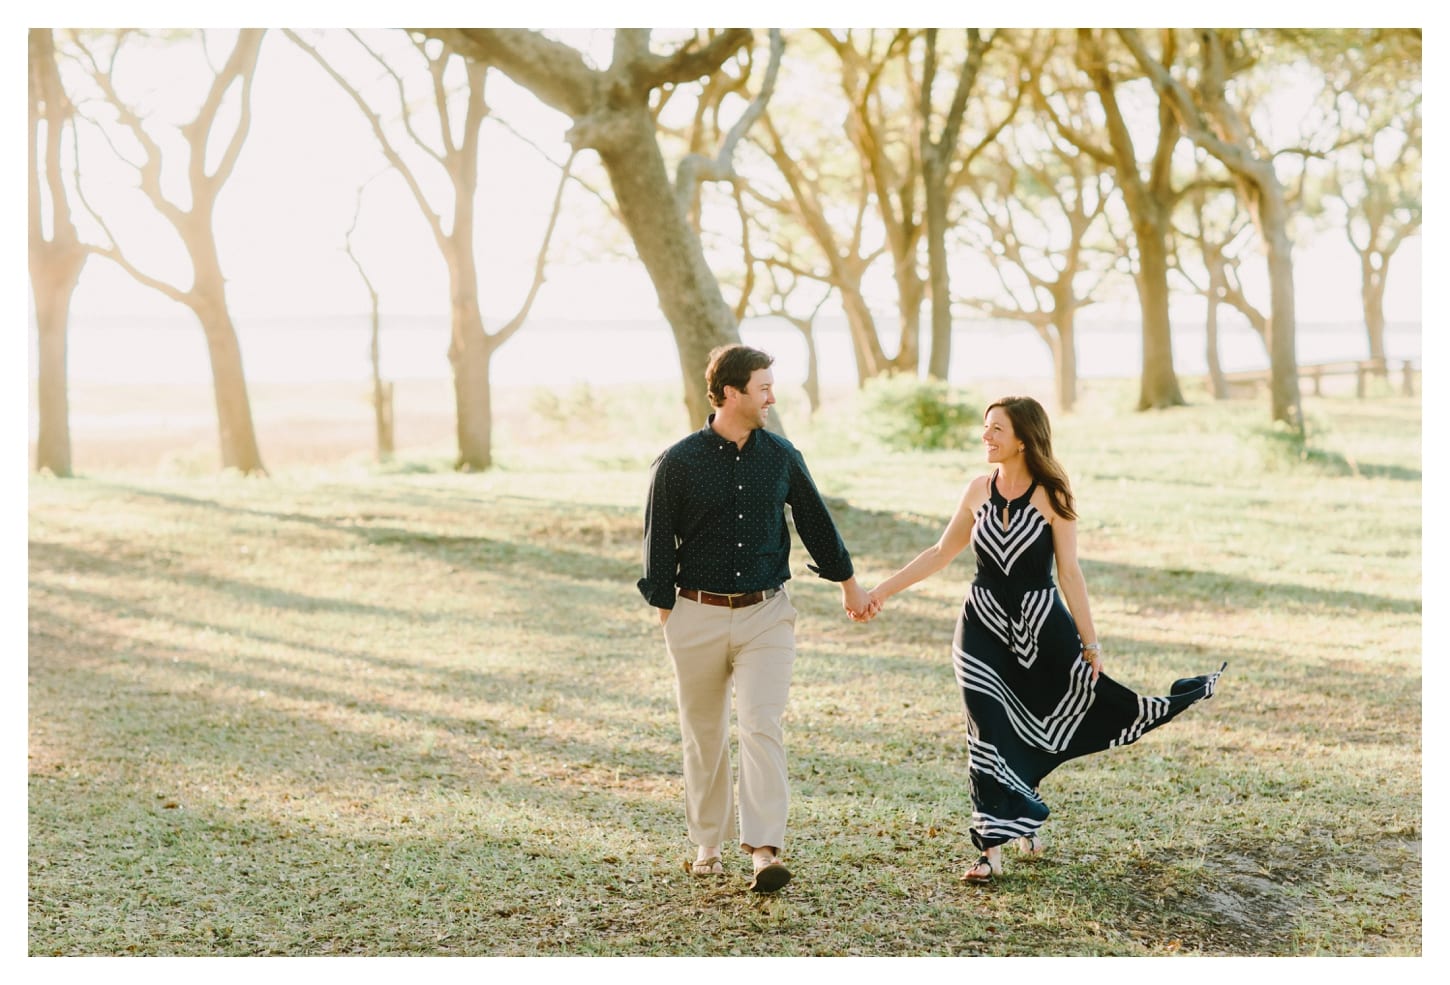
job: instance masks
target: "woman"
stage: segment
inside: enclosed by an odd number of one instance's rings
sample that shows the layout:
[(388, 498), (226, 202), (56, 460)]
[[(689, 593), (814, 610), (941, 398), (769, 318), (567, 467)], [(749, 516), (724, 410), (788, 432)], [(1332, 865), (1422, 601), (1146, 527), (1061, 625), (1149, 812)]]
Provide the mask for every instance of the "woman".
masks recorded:
[[(1221, 671), (1175, 682), (1167, 697), (1142, 697), (1103, 674), (1103, 652), (1095, 630), (1076, 547), (1076, 513), (1067, 475), (1052, 453), (1049, 421), (1043, 407), (1030, 397), (1006, 397), (990, 405), (985, 415), (983, 441), (994, 472), (971, 481), (939, 541), (874, 588), (865, 618), (874, 617), (887, 598), (943, 569), (970, 543), (977, 557), (977, 572), (958, 618), (953, 644), (955, 676), (964, 696), (968, 729), (972, 842), (982, 854), (962, 878), (983, 884), (1002, 872), (1001, 846), (1014, 838), (1023, 852), (1036, 856), (1044, 850), (1039, 831), (1050, 811), (1036, 789), (1044, 776), (1070, 758), (1133, 742), (1198, 701), (1211, 697)], [(1051, 578), (1055, 559), (1058, 583)]]

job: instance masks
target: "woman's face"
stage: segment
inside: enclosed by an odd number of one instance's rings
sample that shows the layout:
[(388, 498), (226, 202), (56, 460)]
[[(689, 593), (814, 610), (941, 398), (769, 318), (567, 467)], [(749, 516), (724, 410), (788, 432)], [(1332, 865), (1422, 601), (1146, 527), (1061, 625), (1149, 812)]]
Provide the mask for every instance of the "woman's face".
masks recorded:
[(1002, 407), (993, 407), (987, 413), (984, 420), (983, 439), (989, 463), (1000, 463), (1022, 453), (1022, 446), (1013, 429), (1010, 417)]

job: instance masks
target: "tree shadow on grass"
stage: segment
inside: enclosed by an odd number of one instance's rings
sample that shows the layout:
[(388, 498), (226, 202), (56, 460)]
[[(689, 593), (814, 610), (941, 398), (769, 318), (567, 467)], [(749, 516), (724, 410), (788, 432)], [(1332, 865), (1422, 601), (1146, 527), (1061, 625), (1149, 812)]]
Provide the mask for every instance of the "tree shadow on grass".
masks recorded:
[[(642, 708), (637, 693), (599, 685), (587, 661), (572, 678), (422, 667), (430, 685), (481, 697), (564, 688), (624, 734), (650, 720), (651, 744), (630, 754), (619, 742), (551, 737), (546, 726), (500, 725), (481, 715), (416, 713), (408, 693), (356, 697), (348, 682), (283, 686), (246, 662), (222, 669), (183, 648), (101, 632), (92, 624), (41, 612), (32, 624), (32, 714), (44, 714), (57, 688), (85, 696), (86, 753), (103, 761), (126, 756), (159, 775), (195, 771), (244, 789), (251, 778), (294, 791), (296, 815), (263, 814), (187, 789), (182, 811), (161, 811), (147, 786), (135, 791), (130, 814), (113, 819), (133, 841), (145, 823), (154, 842), (142, 856), (89, 852), (84, 885), (61, 885), (67, 852), (53, 843), (43, 846), (52, 871), (33, 877), (32, 910), (54, 911), (60, 896), (84, 896), (101, 934), (104, 915), (122, 911), (174, 930), (145, 944), (143, 953), (566, 954), (783, 953), (765, 937), (734, 934), (727, 949), (710, 929), (749, 919), (755, 905), (738, 874), (709, 889), (680, 875), (667, 845), (681, 845), (673, 727), (658, 695)], [(987, 917), (948, 896), (898, 915), (893, 935), (832, 935), (832, 929), (896, 898), (876, 883), (944, 869), (943, 846), (902, 825), (909, 814), (941, 804), (944, 791), (962, 791), (965, 754), (942, 754), (936, 736), (884, 720), (830, 737), (859, 755), (793, 749), (793, 773), (810, 821), (796, 820), (804, 882), (790, 891), (791, 953), (956, 954), (966, 936), (1001, 954)], [(1188, 948), (1213, 953), (1287, 953), (1276, 923), (1255, 936), (1204, 908), (1216, 900), (1179, 881), (1179, 902), (1164, 902), (1152, 940), (1169, 930)], [(1144, 873), (1108, 871), (1084, 863), (1094, 885), (1099, 924), (1131, 927), (1144, 892)], [(441, 834), (371, 806), (380, 788), (402, 790), (421, 812), (449, 811)], [(32, 787), (32, 838), (50, 828), (53, 813), (88, 809), (56, 803), (69, 795), (65, 783)], [(176, 893), (186, 900), (198, 893), (227, 901), (206, 921), (184, 926), (168, 918)], [(408, 727), (393, 739), (338, 723), (343, 710)], [(844, 819), (866, 806), (887, 821), (821, 830), (836, 802)], [(1069, 936), (1044, 923), (1053, 940), (1016, 942), (1022, 953), (1057, 953)], [(216, 692), (270, 690), (285, 706), (220, 699)], [(991, 891), (1024, 895), (1050, 908), (1051, 886), (1034, 895), (1030, 882), (1005, 882)], [(137, 687), (138, 660), (177, 685), (161, 691)], [(428, 730), (443, 731), (464, 742), (423, 752), (415, 739)], [(1213, 891), (1252, 903), (1255, 886), (1228, 881)], [(171, 893), (157, 883), (186, 870), (187, 888)], [(615, 788), (601, 762), (626, 767)], [(85, 907), (71, 903), (68, 922), (74, 929)], [(245, 739), (219, 734), (245, 721)], [(834, 842), (828, 852), (811, 847), (824, 834)], [(110, 835), (92, 828), (93, 842), (110, 845)], [(469, 748), (502, 754), (497, 763)], [(274, 879), (279, 865), (297, 879)]]
[[(406, 516), (386, 515), (377, 512), (378, 497), (370, 497), (363, 505), (372, 509), (326, 515), (305, 512), (264, 510), (144, 487), (115, 486), (136, 497), (280, 523), (298, 523), (348, 536), (375, 547), (407, 550), (421, 555), (482, 570), (536, 571), (573, 578), (631, 580), (638, 577), (639, 513), (596, 505), (585, 510), (566, 500), (530, 500), (519, 497), (498, 497), (478, 502), (495, 510), (502, 499), (537, 510), (556, 510), (560, 522), (551, 529), (538, 529), (539, 541), (525, 541), (412, 528), (379, 520), (406, 520)], [(414, 508), (438, 508), (437, 499), (416, 495), (396, 498)], [(610, 553), (558, 545), (561, 536), (589, 546), (612, 549)], [(458, 507), (460, 498), (450, 494), (444, 498), (449, 506)], [(627, 554), (624, 550), (626, 530), (632, 533)], [(478, 526), (487, 525), (487, 518), (479, 517)], [(581, 517), (590, 517), (594, 522), (581, 522)]]

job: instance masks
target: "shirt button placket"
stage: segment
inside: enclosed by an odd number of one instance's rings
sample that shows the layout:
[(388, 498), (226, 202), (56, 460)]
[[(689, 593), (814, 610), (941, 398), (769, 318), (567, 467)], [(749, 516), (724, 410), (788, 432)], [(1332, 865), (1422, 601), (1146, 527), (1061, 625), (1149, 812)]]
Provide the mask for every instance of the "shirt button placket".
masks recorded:
[[(743, 497), (743, 483), (741, 479), (740, 457), (737, 450), (735, 457), (734, 476), (737, 482), (737, 505), (741, 504)], [(740, 564), (740, 553), (741, 543), (737, 541), (737, 553), (734, 564), (738, 567)], [(739, 585), (738, 580), (741, 576), (741, 571), (736, 569), (735, 574), (736, 582), (734, 585), (734, 590), (739, 591)]]

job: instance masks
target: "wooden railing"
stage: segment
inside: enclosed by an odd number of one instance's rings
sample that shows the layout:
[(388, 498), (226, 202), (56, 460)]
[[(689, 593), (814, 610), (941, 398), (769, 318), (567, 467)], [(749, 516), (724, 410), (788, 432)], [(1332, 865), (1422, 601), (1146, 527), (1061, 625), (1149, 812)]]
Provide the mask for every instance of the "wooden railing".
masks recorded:
[[(1355, 376), (1356, 396), (1362, 398), (1366, 396), (1369, 377), (1376, 376), (1389, 379), (1390, 367), (1385, 360), (1370, 359), (1342, 361), (1299, 365), (1298, 370), (1301, 388), (1306, 380), (1311, 383), (1314, 396), (1322, 395), (1322, 382), (1325, 378)], [(1256, 390), (1269, 384), (1270, 370), (1264, 369), (1223, 374), (1223, 379), (1231, 392), (1247, 388)], [(1418, 368), (1413, 360), (1398, 361), (1402, 393), (1407, 396), (1415, 395)]]

